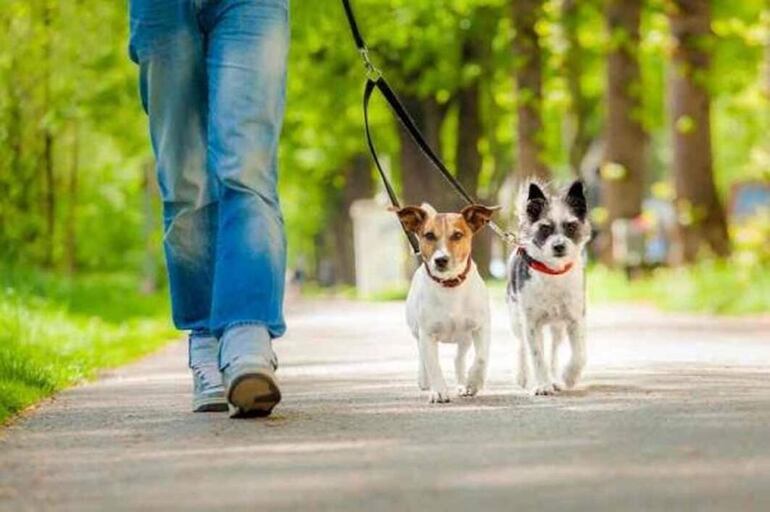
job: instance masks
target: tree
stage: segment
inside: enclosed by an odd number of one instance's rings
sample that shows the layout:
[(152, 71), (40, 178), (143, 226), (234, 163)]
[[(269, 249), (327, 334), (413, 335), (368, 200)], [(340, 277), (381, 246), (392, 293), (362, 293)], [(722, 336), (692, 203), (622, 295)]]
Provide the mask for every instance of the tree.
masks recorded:
[[(401, 180), (403, 188), (403, 196), (405, 204), (418, 204), (427, 201), (440, 211), (450, 210), (456, 201), (447, 183), (412, 140), (408, 132), (399, 125)], [(421, 97), (415, 94), (408, 92), (400, 97), (416, 124), (433, 150), (440, 156), (442, 152), (441, 131), (447, 113), (448, 105), (439, 103), (434, 96)]]
[(78, 206), (78, 173), (80, 164), (79, 147), (79, 128), (78, 119), (72, 120), (71, 149), (71, 155), (67, 187), (68, 201), (68, 207), (65, 222), (65, 238), (64, 242), (65, 250), (65, 267), (69, 273), (74, 273), (77, 266), (77, 228)]
[(369, 155), (361, 153), (353, 156), (344, 170), (344, 185), (337, 198), (336, 211), (332, 222), (331, 229), (333, 250), (331, 254), (334, 268), (335, 281), (350, 285), (355, 285), (355, 260), (353, 236), (353, 224), (350, 214), (350, 208), (355, 200), (372, 198), (374, 191), (374, 183), (372, 174), (371, 161)]
[(585, 69), (584, 55), (585, 51), (579, 40), (578, 31), (581, 20), (581, 4), (576, 0), (563, 0), (561, 7), (561, 18), (566, 48), (563, 62), (565, 78), (570, 98), (568, 114), (569, 125), (568, 142), (568, 157), (570, 168), (575, 176), (580, 176), (580, 166), (591, 142), (591, 134), (589, 133), (588, 122), (593, 105), (584, 91), (582, 80)]
[(641, 212), (644, 184), (646, 137), (641, 118), (642, 106), (640, 69), (638, 59), (639, 29), (642, 0), (607, 0), (605, 13), (610, 44), (607, 60), (606, 83), (606, 99), (605, 152), (601, 171), (603, 200), (607, 210), (609, 223), (617, 219), (627, 219), (637, 217)]
[(542, 52), (536, 27), (542, 8), (542, 0), (513, 0), (512, 5), (514, 32), (513, 46), (515, 65), (515, 75), (517, 99), (517, 115), (518, 151), (517, 173), (520, 179), (530, 175), (545, 179), (550, 176), (550, 172), (544, 160), (542, 105)]
[(100, 0), (75, 0), (71, 2), (7, 0), (0, 11), (0, 183), (0, 254), (5, 261), (67, 269), (110, 266), (126, 268), (137, 261), (139, 233), (135, 207), (140, 197), (133, 177), (138, 175), (139, 168), (134, 158), (150, 152), (146, 131), (146, 122), (138, 102), (136, 68), (127, 58), (124, 46), (127, 17), (123, 7)]
[(458, 121), (457, 123), (455, 164), (457, 169), (457, 178), (466, 190), (475, 195), (479, 187), (479, 179), (482, 162), (482, 157), (478, 146), (483, 130), (480, 108), (480, 91), (479, 82), (481, 53), (483, 49), (479, 46), (484, 43), (473, 35), (469, 35), (463, 43), (462, 48), (462, 65), (461, 72), (468, 70), (468, 76), (460, 87), (457, 94)]
[(729, 240), (725, 215), (715, 187), (712, 161), (710, 111), (710, 94), (706, 82), (708, 74), (712, 44), (710, 5), (708, 0), (672, 0), (668, 5), (668, 14), (674, 46), (668, 84), (671, 127), (673, 143), (673, 170), (678, 214), (683, 245), (683, 257), (686, 262), (694, 262), (702, 246), (707, 245), (716, 255), (725, 256), (729, 253)]
[[(487, 7), (476, 10), (468, 28), (464, 32), (460, 51), (459, 86), (456, 94), (457, 114), (456, 149), (455, 163), (458, 180), (468, 192), (480, 202), (487, 202), (485, 191), (481, 188), (481, 171), (484, 157), (479, 147), (485, 134), (491, 127), (491, 123), (486, 123), (482, 111), (482, 81), (491, 79), (492, 73), (490, 57), (492, 40), (498, 12)], [(482, 276), (488, 277), (491, 254), (491, 238), (488, 230), (483, 230), (474, 237), (475, 250), (474, 258)]]
[(51, 119), (46, 119), (53, 112), (51, 87), (53, 63), (53, 39), (54, 35), (53, 22), (53, 7), (50, 1), (43, 0), (42, 10), (43, 42), (43, 105), (44, 119), (42, 123), (43, 156), (42, 161), (45, 194), (44, 207), (46, 218), (46, 226), (44, 263), (49, 266), (53, 264), (54, 254), (54, 245), (56, 210), (56, 183), (54, 171), (54, 135), (51, 125)]

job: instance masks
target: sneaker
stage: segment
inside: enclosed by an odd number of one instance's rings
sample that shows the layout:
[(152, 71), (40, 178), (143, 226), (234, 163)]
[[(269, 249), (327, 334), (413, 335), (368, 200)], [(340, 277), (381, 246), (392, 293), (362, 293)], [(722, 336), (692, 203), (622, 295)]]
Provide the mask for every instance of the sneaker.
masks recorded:
[(229, 329), (222, 338), (223, 342), (221, 360), (225, 366), (221, 367), (231, 417), (266, 417), (281, 400), (281, 394), (275, 375), (277, 367), (277, 359), (273, 351), (270, 336), (261, 326), (246, 325)]
[(192, 404), (193, 412), (226, 412), (228, 408), (222, 376), (218, 366), (219, 341), (211, 336), (191, 336), (189, 342), (189, 366), (193, 375), (193, 399)]
[(231, 417), (264, 417), (270, 415), (273, 409), (281, 400), (281, 393), (274, 374), (275, 368), (271, 362), (249, 358), (239, 360), (232, 363), (225, 369), (223, 373), (227, 391), (226, 395)]

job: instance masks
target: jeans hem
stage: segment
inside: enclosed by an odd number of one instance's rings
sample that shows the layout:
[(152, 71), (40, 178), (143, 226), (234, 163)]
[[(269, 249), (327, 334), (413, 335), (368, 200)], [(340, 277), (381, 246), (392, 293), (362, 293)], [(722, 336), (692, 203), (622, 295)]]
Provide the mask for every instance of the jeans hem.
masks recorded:
[(238, 320), (226, 324), (220, 329), (215, 330), (220, 333), (219, 338), (221, 338), (227, 330), (237, 327), (246, 326), (259, 326), (264, 328), (268, 333), (272, 341), (273, 340), (282, 336), (285, 331), (285, 327), (277, 328), (271, 327), (272, 324), (268, 322), (259, 320)]
[[(221, 332), (220, 339), (224, 340), (225, 333), (229, 330), (239, 327), (247, 327), (251, 326), (263, 328), (267, 333), (271, 342), (277, 337), (267, 322), (256, 320), (240, 320), (228, 323), (225, 327), (217, 332)], [(220, 343), (218, 359), (219, 359), (219, 367), (220, 371), (224, 371), (230, 365), (229, 361), (222, 365), (222, 354), (225, 343)]]
[(208, 338), (213, 338), (219, 341), (219, 338), (212, 333), (208, 331), (199, 331), (195, 332), (190, 332), (190, 335), (188, 337), (188, 368), (191, 369), (193, 368), (192, 361), (192, 346), (194, 337), (199, 338), (205, 337)]
[(207, 329), (189, 329), (189, 337), (192, 341), (192, 338), (206, 338), (211, 337), (218, 338), (215, 333)]

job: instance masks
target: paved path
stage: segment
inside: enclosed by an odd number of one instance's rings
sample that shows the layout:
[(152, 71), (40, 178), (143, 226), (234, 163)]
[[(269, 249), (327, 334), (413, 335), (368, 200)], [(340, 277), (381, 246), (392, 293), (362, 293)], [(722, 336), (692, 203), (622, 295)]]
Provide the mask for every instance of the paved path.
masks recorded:
[(482, 396), (441, 406), (427, 404), (415, 387), (415, 346), (403, 325), (403, 305), (329, 302), (297, 304), (289, 314), (290, 334), (278, 345), (285, 401), (268, 420), (229, 420), (222, 414), (190, 414), (184, 344), (176, 344), (146, 360), (106, 375), (102, 380), (64, 392), (0, 433), (0, 510), (303, 510), (416, 510), (420, 512), (454, 510), (770, 510), (770, 321), (723, 320), (670, 316), (634, 309), (594, 309), (589, 324), (589, 368), (579, 389), (558, 397), (527, 397), (512, 386), (513, 349), (502, 304), (496, 305), (490, 386)]

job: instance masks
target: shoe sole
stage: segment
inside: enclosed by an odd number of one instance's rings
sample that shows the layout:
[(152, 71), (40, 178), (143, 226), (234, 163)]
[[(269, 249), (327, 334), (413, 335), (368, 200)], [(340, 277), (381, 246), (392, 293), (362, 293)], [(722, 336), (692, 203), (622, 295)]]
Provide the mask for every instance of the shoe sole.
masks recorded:
[(228, 412), (228, 404), (222, 395), (219, 397), (213, 397), (198, 399), (193, 401), (193, 412), (197, 413), (204, 412)]
[(274, 378), (269, 373), (247, 373), (236, 378), (230, 387), (228, 398), (230, 416), (234, 418), (263, 417), (269, 416), (274, 408), (281, 400), (281, 393)]

